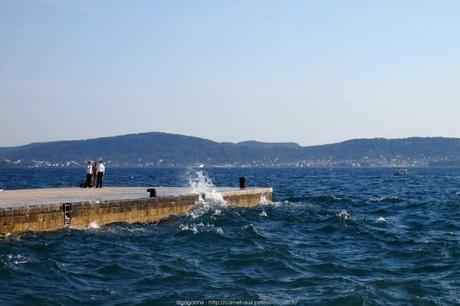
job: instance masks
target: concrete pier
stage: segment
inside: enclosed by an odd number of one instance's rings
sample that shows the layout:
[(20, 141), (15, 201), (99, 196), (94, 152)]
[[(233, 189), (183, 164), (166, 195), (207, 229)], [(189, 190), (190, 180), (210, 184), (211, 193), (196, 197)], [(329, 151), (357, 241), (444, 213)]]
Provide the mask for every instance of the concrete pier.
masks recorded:
[[(207, 195), (197, 193), (188, 187), (149, 187), (155, 188), (156, 196), (151, 198), (147, 187), (110, 187), (101, 189), (65, 188), (10, 190), (0, 191), (0, 234), (19, 233), (30, 231), (51, 231), (66, 228), (86, 228), (96, 224), (100, 226), (116, 222), (139, 223), (156, 223), (176, 215), (184, 214), (196, 205), (200, 197), (204, 199)], [(245, 207), (254, 207), (259, 205), (263, 202), (272, 200), (272, 188), (248, 188), (244, 189), (225, 187), (216, 189), (216, 193), (223, 197), (227, 205)]]

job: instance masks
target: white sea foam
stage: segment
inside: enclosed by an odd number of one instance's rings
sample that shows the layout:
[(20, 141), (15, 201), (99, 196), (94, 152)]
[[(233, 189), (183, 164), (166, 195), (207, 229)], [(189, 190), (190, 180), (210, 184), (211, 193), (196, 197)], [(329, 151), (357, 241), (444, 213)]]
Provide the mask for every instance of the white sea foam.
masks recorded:
[(376, 219), (376, 222), (379, 223), (388, 223), (387, 219), (385, 219), (385, 218), (380, 216), (380, 217)]
[(289, 202), (270, 202), (265, 205), (268, 205), (278, 207), (284, 207), (289, 204), (291, 203)]
[(143, 226), (133, 226), (129, 224), (120, 225), (122, 224), (115, 226), (108, 227), (104, 229), (107, 230), (107, 231), (118, 235), (118, 234), (127, 232), (132, 233), (142, 233), (147, 231), (147, 227)]
[(223, 229), (220, 227), (216, 227), (212, 224), (205, 224), (201, 222), (201, 223), (184, 224), (180, 224), (178, 228), (182, 231), (190, 231), (194, 234), (196, 234), (200, 232), (215, 232), (219, 234), (223, 234)]
[(343, 220), (349, 220), (351, 219), (351, 215), (345, 210), (342, 210), (341, 212), (337, 214), (337, 218), (338, 217)]
[(266, 237), (267, 235), (264, 234), (264, 233), (251, 223), (248, 225), (247, 225), (240, 227), (244, 230), (252, 231), (258, 235), (262, 237)]
[(180, 224), (180, 226), (179, 227), (181, 231), (191, 231), (195, 234), (198, 233), (197, 225), (195, 224)]
[(264, 217), (268, 217), (267, 212), (266, 214), (265, 210), (261, 210), (263, 211), (258, 215)]
[(205, 213), (209, 211), (214, 210), (213, 215), (217, 215), (221, 213), (221, 208), (225, 206), (226, 203), (221, 194), (217, 192), (216, 188), (211, 179), (204, 174), (203, 171), (198, 171), (189, 175), (189, 183), (191, 187), (193, 194), (198, 194), (199, 198), (196, 206), (189, 211), (188, 215), (195, 219), (201, 216)]
[(192, 193), (197, 194), (204, 195), (206, 199), (210, 199), (225, 202), (221, 194), (217, 192), (216, 188), (211, 179), (202, 172), (204, 171), (197, 171), (189, 175), (189, 184), (192, 189)]
[(100, 227), (100, 226), (97, 222), (94, 221), (92, 222), (88, 225), (89, 230), (90, 229), (99, 229)]
[[(216, 216), (220, 215), (223, 207), (225, 207), (226, 203), (221, 194), (217, 190), (211, 179), (205, 175), (203, 171), (197, 171), (195, 172), (189, 172), (189, 184), (193, 194), (198, 194), (199, 196), (198, 200), (195, 206), (187, 213), (192, 219), (196, 219), (202, 216), (206, 213), (211, 213), (211, 220), (216, 219)], [(208, 232), (213, 231), (219, 234), (223, 234), (223, 229), (219, 227), (216, 227), (212, 224), (206, 224), (200, 223), (181, 224), (179, 227), (181, 231), (190, 231), (194, 234), (201, 232)]]
[(263, 205), (271, 204), (271, 201), (270, 201), (266, 198), (264, 194), (261, 194), (260, 199), (260, 204)]
[(22, 238), (20, 234), (13, 234), (9, 232), (2, 234), (0, 234), (0, 242), (3, 239), (10, 241), (20, 241)]
[(27, 263), (31, 260), (30, 259), (23, 255), (19, 254), (15, 255), (11, 254), (8, 254), (6, 257), (8, 261), (13, 263), (14, 265), (18, 265)]
[(400, 199), (396, 196), (387, 196), (385, 197), (373, 197), (369, 198), (369, 201), (374, 202), (391, 201), (389, 202), (393, 201), (397, 201)]

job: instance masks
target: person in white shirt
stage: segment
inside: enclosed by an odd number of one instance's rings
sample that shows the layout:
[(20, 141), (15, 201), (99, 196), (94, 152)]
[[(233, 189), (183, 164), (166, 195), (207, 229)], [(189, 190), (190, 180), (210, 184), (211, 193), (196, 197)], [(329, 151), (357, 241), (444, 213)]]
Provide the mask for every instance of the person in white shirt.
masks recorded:
[(98, 163), (97, 171), (96, 188), (102, 188), (103, 179), (105, 172), (105, 166), (103, 162), (103, 160), (99, 160), (101, 161)]
[(91, 187), (91, 183), (93, 171), (92, 162), (90, 161), (87, 162), (86, 175), (85, 188), (89, 188)]

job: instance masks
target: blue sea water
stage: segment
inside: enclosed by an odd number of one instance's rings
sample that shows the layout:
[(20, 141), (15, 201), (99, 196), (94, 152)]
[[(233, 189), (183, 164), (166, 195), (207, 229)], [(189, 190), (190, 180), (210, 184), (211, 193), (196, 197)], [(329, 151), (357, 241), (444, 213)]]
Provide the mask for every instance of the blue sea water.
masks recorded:
[[(206, 169), (207, 174), (217, 186), (237, 186), (239, 176), (246, 176), (251, 186), (269, 186), (274, 188), (274, 202), (257, 208), (247, 209), (215, 205), (202, 214), (178, 217), (158, 225), (141, 224), (137, 225), (119, 224), (89, 230), (64, 230), (51, 233), (29, 233), (0, 239), (0, 304), (55, 305), (278, 305), (460, 305), (460, 168), (432, 168), (410, 169), (408, 177), (394, 177), (392, 169), (263, 169), (239, 168), (235, 169)], [(0, 189), (77, 186), (85, 175), (82, 169), (0, 169)], [(187, 186), (188, 176), (186, 169), (108, 169), (106, 186)]]

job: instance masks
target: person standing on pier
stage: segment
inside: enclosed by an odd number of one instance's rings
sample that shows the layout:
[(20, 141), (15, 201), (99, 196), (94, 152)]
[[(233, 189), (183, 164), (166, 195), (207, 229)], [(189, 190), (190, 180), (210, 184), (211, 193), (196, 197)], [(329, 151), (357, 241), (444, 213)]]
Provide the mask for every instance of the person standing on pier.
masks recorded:
[(96, 186), (97, 174), (97, 166), (96, 162), (93, 162), (92, 165), (92, 176), (91, 187), (95, 187)]
[(102, 188), (103, 179), (105, 172), (105, 166), (103, 162), (103, 160), (100, 160), (97, 167), (97, 173), (96, 188)]
[(92, 162), (90, 161), (87, 162), (86, 175), (85, 188), (89, 188), (91, 187), (92, 179), (93, 169)]

